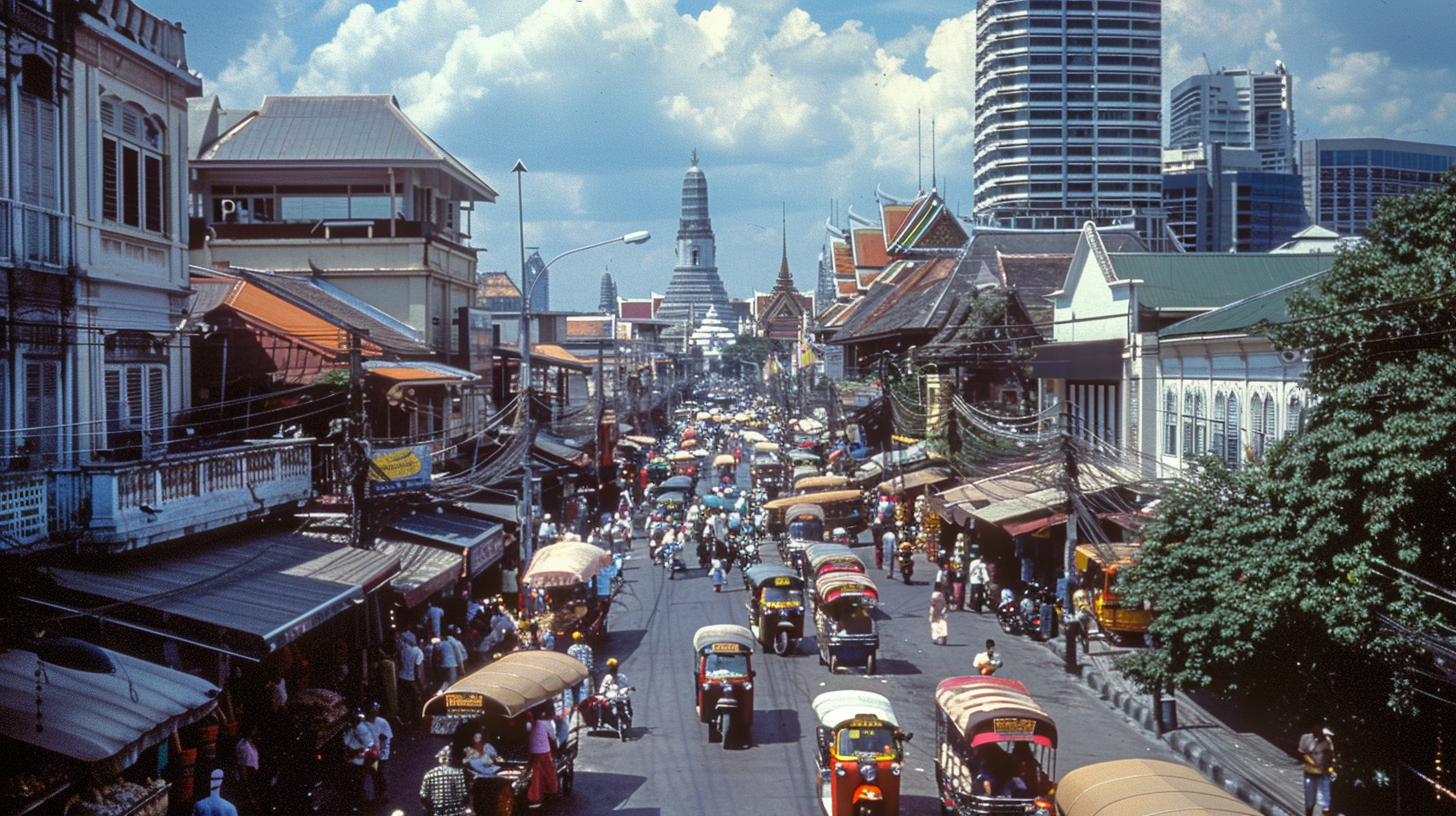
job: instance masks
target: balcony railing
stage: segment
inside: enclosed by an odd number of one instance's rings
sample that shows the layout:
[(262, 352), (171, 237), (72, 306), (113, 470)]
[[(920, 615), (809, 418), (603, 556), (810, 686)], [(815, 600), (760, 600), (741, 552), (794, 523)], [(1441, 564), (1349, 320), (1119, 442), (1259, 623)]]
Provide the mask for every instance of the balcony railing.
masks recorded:
[(0, 199), (0, 263), (17, 266), (40, 266), (60, 270), (68, 268), (72, 262), (72, 217), (66, 214), (29, 205), (10, 199)]
[(32, 472), (0, 480), (0, 542), (7, 546), (39, 543), (47, 538), (110, 550), (132, 549), (241, 522), (309, 499), (313, 495), (312, 454), (313, 440), (264, 440), (229, 449), (183, 454), (170, 454), (139, 461), (89, 464), (74, 468), (52, 469), (49, 474)]

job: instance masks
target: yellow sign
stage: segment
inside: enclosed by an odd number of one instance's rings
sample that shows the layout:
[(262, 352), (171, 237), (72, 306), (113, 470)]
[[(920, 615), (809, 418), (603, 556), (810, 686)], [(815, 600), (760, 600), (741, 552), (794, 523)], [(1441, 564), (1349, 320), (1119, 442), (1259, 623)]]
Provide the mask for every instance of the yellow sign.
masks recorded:
[(1036, 723), (1035, 719), (1026, 718), (1006, 717), (993, 719), (993, 728), (997, 735), (1003, 737), (1031, 737), (1035, 731)]
[(466, 714), (479, 713), (484, 704), (484, 695), (480, 693), (468, 692), (446, 693), (445, 706), (448, 714)]
[(742, 644), (721, 642), (712, 644), (710, 651), (722, 653), (737, 653), (746, 651)]
[(429, 486), (431, 474), (431, 454), (428, 446), (413, 446), (400, 448), (375, 449), (370, 451), (370, 476), (375, 493), (397, 490), (419, 489)]
[(795, 580), (792, 577), (786, 576), (775, 577), (772, 586), (791, 586)]

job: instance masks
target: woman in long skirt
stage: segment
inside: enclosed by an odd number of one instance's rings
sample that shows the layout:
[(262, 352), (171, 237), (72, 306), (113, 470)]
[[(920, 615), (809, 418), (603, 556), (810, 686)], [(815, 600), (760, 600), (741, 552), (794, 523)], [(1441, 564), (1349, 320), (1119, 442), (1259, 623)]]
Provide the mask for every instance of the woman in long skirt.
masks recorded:
[(940, 645), (946, 645), (948, 636), (947, 609), (947, 604), (945, 596), (940, 590), (932, 592), (929, 614), (929, 619), (933, 643)]

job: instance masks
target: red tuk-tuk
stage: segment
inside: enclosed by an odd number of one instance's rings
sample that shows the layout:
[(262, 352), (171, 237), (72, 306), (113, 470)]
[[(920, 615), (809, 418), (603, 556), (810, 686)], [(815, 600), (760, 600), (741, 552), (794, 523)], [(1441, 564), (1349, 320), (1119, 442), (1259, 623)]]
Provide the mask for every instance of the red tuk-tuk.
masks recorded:
[(899, 813), (900, 786), (903, 763), (903, 743), (912, 736), (900, 731), (893, 709), (886, 697), (870, 692), (846, 690), (823, 693), (815, 698), (812, 704), (818, 723), (816, 730), (816, 765), (819, 799), (825, 816), (892, 816)]
[(727, 624), (704, 626), (695, 633), (693, 641), (696, 662), (694, 680), (698, 721), (709, 724), (709, 742), (723, 741), (725, 749), (732, 737), (746, 739), (753, 720), (753, 671), (751, 662), (755, 641), (751, 631), (742, 626)]

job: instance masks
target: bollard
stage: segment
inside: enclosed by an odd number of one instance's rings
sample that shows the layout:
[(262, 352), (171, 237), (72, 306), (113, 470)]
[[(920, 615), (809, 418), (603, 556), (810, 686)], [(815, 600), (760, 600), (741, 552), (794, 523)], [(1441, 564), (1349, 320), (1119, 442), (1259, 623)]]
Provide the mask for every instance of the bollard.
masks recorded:
[(1166, 696), (1161, 699), (1160, 704), (1159, 718), (1163, 731), (1169, 731), (1177, 729), (1176, 699), (1170, 691)]
[(1160, 688), (1155, 687), (1152, 691), (1152, 703), (1155, 732), (1156, 736), (1162, 736), (1166, 730), (1163, 717), (1162, 694)]
[(1065, 670), (1070, 674), (1076, 675), (1080, 674), (1076, 651), (1078, 638), (1081, 626), (1081, 622), (1073, 616), (1064, 623), (1065, 641)]

